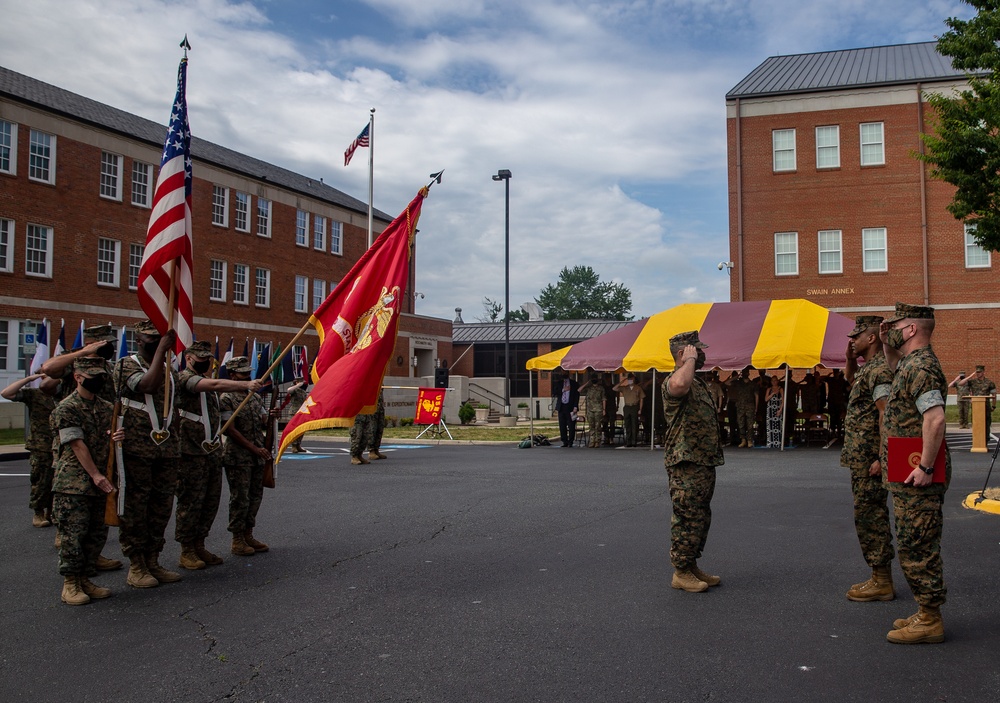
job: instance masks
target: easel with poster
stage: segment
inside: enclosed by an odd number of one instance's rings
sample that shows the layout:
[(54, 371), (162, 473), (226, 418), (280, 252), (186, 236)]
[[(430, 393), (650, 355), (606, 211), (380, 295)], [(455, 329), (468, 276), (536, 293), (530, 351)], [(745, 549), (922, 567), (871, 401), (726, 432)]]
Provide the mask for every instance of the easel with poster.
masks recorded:
[(418, 439), (428, 432), (440, 439), (446, 433), (448, 438), (454, 440), (443, 419), (442, 414), (445, 395), (447, 388), (441, 388), (419, 387), (414, 421), (416, 425), (427, 424), (426, 428), (419, 433), (416, 438)]

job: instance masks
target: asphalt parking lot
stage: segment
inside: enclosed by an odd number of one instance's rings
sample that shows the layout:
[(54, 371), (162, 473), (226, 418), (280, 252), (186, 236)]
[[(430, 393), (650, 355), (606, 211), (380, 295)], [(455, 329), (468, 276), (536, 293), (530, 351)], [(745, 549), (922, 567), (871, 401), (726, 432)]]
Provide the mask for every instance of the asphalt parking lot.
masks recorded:
[[(278, 488), (267, 491), (256, 532), (273, 550), (246, 559), (229, 555), (224, 508), (208, 545), (227, 560), (220, 566), (186, 574), (183, 582), (148, 590), (129, 590), (120, 571), (96, 579), (115, 590), (112, 598), (81, 607), (62, 606), (52, 531), (29, 526), (27, 460), (0, 463), (0, 532), (4, 547), (0, 568), (0, 700), (7, 701), (844, 701), (995, 701), (1000, 687), (998, 581), (1000, 516), (964, 509), (960, 501), (983, 485), (990, 456), (955, 451), (953, 483), (947, 499), (943, 553), (950, 600), (943, 610), (948, 640), (944, 645), (894, 646), (884, 640), (892, 620), (916, 609), (896, 564), (897, 601), (856, 605), (843, 596), (850, 584), (868, 576), (854, 532), (847, 472), (838, 466), (838, 449), (730, 450), (718, 476), (712, 532), (701, 565), (724, 579), (706, 594), (688, 594), (669, 588), (668, 540), (670, 505), (660, 451), (636, 450), (390, 445), (386, 461), (350, 466), (344, 444), (305, 441), (311, 456), (293, 456), (279, 465)], [(175, 565), (180, 546), (169, 541), (162, 563)], [(104, 553), (119, 557), (116, 529)]]

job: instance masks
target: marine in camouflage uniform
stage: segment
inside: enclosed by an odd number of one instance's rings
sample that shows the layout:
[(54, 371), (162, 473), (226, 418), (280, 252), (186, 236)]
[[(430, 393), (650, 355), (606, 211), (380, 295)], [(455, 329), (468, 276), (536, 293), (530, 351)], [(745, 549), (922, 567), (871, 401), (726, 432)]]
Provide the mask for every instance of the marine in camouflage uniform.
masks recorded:
[(74, 363), (74, 373), (79, 387), (56, 407), (51, 416), (51, 424), (58, 436), (59, 450), (55, 464), (53, 514), (62, 537), (59, 552), (59, 572), (64, 578), (61, 600), (69, 605), (80, 605), (112, 595), (110, 590), (93, 584), (88, 578), (97, 573), (97, 560), (108, 535), (104, 520), (107, 495), (113, 487), (102, 472), (110, 447), (109, 433), (112, 421), (113, 405), (95, 395), (96, 386), (108, 378), (101, 359), (81, 358)]
[(360, 414), (355, 417), (355, 421), (350, 431), (350, 449), (351, 463), (355, 465), (368, 464), (369, 460), (364, 457), (363, 453), (372, 443), (374, 439), (375, 427), (375, 414)]
[(585, 402), (589, 448), (599, 448), (601, 443), (601, 429), (605, 412), (605, 390), (596, 373), (592, 372), (589, 377), (589, 381), (580, 388), (584, 391), (586, 402)]
[[(934, 460), (944, 436), (944, 405), (947, 392), (947, 383), (939, 362), (930, 345), (934, 322), (934, 308), (897, 303), (894, 317), (881, 325), (881, 334), (887, 345), (903, 356), (898, 362), (885, 409), (883, 424), (884, 437), (923, 437), (923, 450), (919, 467), (913, 470), (905, 483), (887, 483), (892, 494), (900, 565), (919, 607), (918, 612), (905, 619), (897, 619), (887, 637), (890, 642), (905, 644), (940, 642), (944, 640), (944, 628), (939, 609), (946, 599), (940, 544), (943, 522), (942, 504), (951, 476), (950, 452), (945, 448), (946, 477), (943, 483), (931, 483)], [(883, 479), (887, 480), (887, 439), (883, 439), (881, 451)], [(931, 434), (923, 435), (925, 424)]]
[[(297, 383), (290, 390), (283, 405), (289, 405), (293, 408), (291, 412), (293, 416), (306, 401), (309, 395), (307, 382), (303, 379), (297, 379)], [(304, 432), (295, 438), (289, 445), (289, 447), (293, 453), (300, 453), (304, 451), (301, 444)]]
[(671, 587), (691, 592), (701, 592), (720, 583), (720, 578), (701, 571), (697, 565), (706, 543), (711, 523), (711, 504), (716, 482), (716, 467), (725, 463), (715, 404), (706, 383), (694, 372), (704, 364), (705, 356), (702, 350), (707, 346), (700, 341), (697, 330), (672, 336), (670, 346), (675, 361), (675, 370), (664, 381), (662, 393), (665, 422), (665, 466), (668, 473), (672, 509), (670, 558), (675, 570), (671, 582)]
[(967, 399), (972, 396), (985, 396), (990, 398), (986, 402), (986, 426), (985, 433), (988, 438), (991, 431), (992, 414), (996, 404), (996, 395), (997, 389), (995, 384), (992, 380), (985, 376), (985, 367), (982, 365), (976, 365), (976, 372), (965, 380), (964, 384), (960, 381), (958, 385), (963, 385), (967, 388), (967, 396), (965, 402), (971, 404), (971, 400)]
[[(220, 399), (221, 420), (225, 423), (230, 419), (249, 393), (249, 399), (236, 416), (227, 433), (223, 460), (230, 493), (228, 530), (232, 533), (232, 553), (239, 556), (250, 556), (258, 552), (268, 551), (269, 546), (255, 538), (253, 532), (263, 496), (263, 480), (264, 462), (271, 460), (270, 449), (264, 447), (269, 413), (260, 394), (245, 390), (225, 392)], [(247, 357), (240, 356), (229, 360), (226, 365), (230, 378), (235, 380), (250, 381), (251, 364)]]
[[(47, 527), (51, 525), (53, 467), (53, 442), (54, 434), (50, 426), (50, 416), (56, 405), (55, 397), (60, 383), (41, 374), (32, 374), (11, 384), (0, 393), (4, 399), (25, 404), (28, 410), (29, 436), (24, 447), (29, 451), (30, 471), (30, 484), (29, 507), (33, 513), (32, 523), (34, 527)], [(40, 387), (32, 388), (29, 384), (36, 380), (40, 380)]]
[(369, 460), (374, 460), (385, 459), (387, 456), (379, 452), (385, 425), (385, 405), (382, 391), (380, 390), (375, 411), (372, 415), (371, 437), (368, 446), (369, 454), (368, 456)]
[(960, 429), (968, 429), (969, 425), (970, 411), (970, 404), (968, 386), (964, 383), (959, 383), (965, 380), (966, 376), (964, 370), (949, 385), (955, 387), (956, 395), (956, 404), (958, 408), (959, 416), (959, 425)]
[(736, 431), (740, 441), (738, 447), (753, 447), (754, 443), (753, 431), (756, 414), (757, 388), (750, 378), (750, 367), (746, 367), (738, 378), (731, 379), (729, 387), (729, 394), (736, 408)]
[(611, 445), (614, 440), (614, 435), (619, 395), (615, 388), (609, 375), (606, 375), (602, 383), (605, 393), (605, 411), (602, 420), (602, 424), (603, 440), (605, 445)]
[[(882, 316), (857, 316), (855, 328), (848, 335), (851, 340), (847, 350), (847, 380), (852, 383), (846, 411), (844, 441), (840, 461), (842, 466), (849, 468), (854, 505), (854, 522), (864, 558), (873, 573), (868, 580), (852, 586), (847, 593), (847, 599), (858, 602), (885, 601), (895, 598), (891, 569), (894, 553), (887, 500), (888, 492), (883, 482), (879, 454), (881, 443), (881, 419), (892, 382), (893, 375), (887, 364), (878, 335)], [(858, 369), (857, 356), (866, 358), (865, 364)]]
[[(176, 377), (173, 371), (165, 372), (166, 353), (174, 347), (176, 336), (172, 329), (161, 337), (152, 323), (146, 319), (134, 326), (139, 353), (119, 359), (115, 369), (115, 386), (120, 391), (126, 438), (123, 444), (123, 470), (125, 478), (125, 497), (120, 529), (120, 540), (123, 553), (131, 561), (126, 583), (134, 588), (148, 588), (181, 580), (181, 575), (160, 566), (158, 559), (165, 545), (165, 530), (172, 513), (179, 459), (179, 444), (174, 412)], [(169, 382), (168, 409), (164, 417), (165, 382)]]

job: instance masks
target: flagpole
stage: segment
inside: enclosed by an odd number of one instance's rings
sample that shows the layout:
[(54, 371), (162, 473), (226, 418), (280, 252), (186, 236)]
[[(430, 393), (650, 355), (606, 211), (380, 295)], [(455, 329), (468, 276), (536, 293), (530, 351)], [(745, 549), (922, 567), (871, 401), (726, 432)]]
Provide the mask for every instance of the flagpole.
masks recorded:
[(370, 248), (373, 242), (373, 172), (375, 139), (374, 138), (375, 129), (374, 124), (375, 109), (374, 107), (370, 109), (369, 140), (369, 174), (368, 203), (367, 242), (367, 247)]
[[(165, 359), (164, 394), (163, 417), (166, 422), (170, 408), (171, 369), (173, 348), (166, 350)], [(177, 263), (177, 259), (173, 259), (170, 265), (170, 291), (168, 304), (167, 323), (168, 330), (173, 328), (173, 323), (174, 311), (176, 303), (176, 291), (175, 280)]]

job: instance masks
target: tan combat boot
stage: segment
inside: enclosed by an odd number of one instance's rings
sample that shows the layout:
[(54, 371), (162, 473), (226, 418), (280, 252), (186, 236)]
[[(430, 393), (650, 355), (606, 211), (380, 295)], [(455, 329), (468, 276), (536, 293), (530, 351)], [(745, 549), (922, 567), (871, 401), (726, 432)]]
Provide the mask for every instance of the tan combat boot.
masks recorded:
[(867, 581), (853, 586), (846, 594), (849, 600), (857, 602), (888, 601), (895, 599), (894, 590), (890, 566), (873, 567), (872, 575)]
[(690, 569), (691, 573), (698, 579), (708, 584), (709, 587), (718, 586), (721, 582), (721, 578), (716, 575), (711, 575), (704, 572), (695, 564), (693, 564)]
[(682, 590), (693, 593), (706, 591), (709, 587), (708, 583), (700, 579), (688, 569), (679, 569), (674, 572), (671, 582), (671, 587), (675, 589)]
[(120, 560), (112, 559), (99, 555), (96, 562), (96, 567), (98, 571), (110, 571), (122, 569), (123, 564)]
[(182, 576), (178, 573), (164, 568), (158, 562), (158, 552), (147, 553), (145, 563), (149, 572), (159, 583), (174, 583), (182, 580)]
[(256, 552), (253, 547), (248, 545), (245, 540), (244, 535), (235, 533), (234, 532), (232, 540), (231, 553), (240, 556), (250, 556), (255, 554)]
[(110, 597), (112, 593), (111, 589), (99, 586), (90, 581), (87, 577), (80, 577), (79, 582), (82, 591), (91, 599), (102, 599)]
[(205, 562), (206, 565), (218, 565), (223, 563), (223, 559), (206, 549), (204, 538), (196, 542), (194, 548), (198, 558)]
[(268, 545), (253, 537), (252, 530), (248, 530), (244, 535), (244, 542), (256, 552), (267, 552), (269, 549)]
[(738, 448), (745, 448), (747, 445), (746, 440), (744, 439), (739, 443)]
[(919, 615), (919, 611), (906, 618), (894, 619), (893, 625), (894, 629), (901, 629), (906, 627), (912, 623), (915, 622)]
[(33, 515), (32, 522), (32, 526), (38, 528), (42, 528), (46, 527), (51, 526), (52, 523), (47, 519), (43, 511), (35, 511)]
[(373, 450), (369, 452), (368, 459), (371, 460), (376, 460), (387, 459), (386, 455), (381, 453), (377, 450)]
[(898, 644), (937, 643), (945, 641), (944, 628), (939, 607), (932, 607), (920, 605), (916, 619), (904, 627), (890, 631), (887, 635), (887, 641)]
[(182, 545), (179, 561), (179, 567), (190, 570), (199, 570), (206, 568), (206, 562), (199, 558), (196, 552), (194, 544), (186, 543)]
[(126, 581), (127, 585), (137, 588), (151, 588), (159, 585), (159, 581), (151, 575), (146, 565), (144, 557), (140, 555), (134, 555), (130, 557), (130, 564)]
[(54, 545), (56, 549), (60, 549), (62, 540), (61, 535), (58, 530), (57, 526), (57, 531), (54, 540)]
[(64, 584), (61, 595), (61, 601), (69, 605), (83, 605), (89, 603), (91, 599), (80, 587), (80, 577), (76, 575), (68, 575), (64, 577)]
[(369, 461), (360, 456), (351, 456), (351, 465), (360, 465), (369, 464)]

